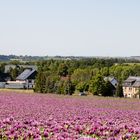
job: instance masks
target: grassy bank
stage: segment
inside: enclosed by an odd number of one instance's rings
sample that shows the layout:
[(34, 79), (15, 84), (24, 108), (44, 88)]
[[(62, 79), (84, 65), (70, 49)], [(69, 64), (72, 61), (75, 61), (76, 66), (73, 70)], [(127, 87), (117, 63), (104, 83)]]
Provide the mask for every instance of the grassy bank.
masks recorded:
[(0, 92), (13, 92), (26, 93), (33, 93), (35, 92), (31, 89), (29, 90), (21, 89), (0, 89)]

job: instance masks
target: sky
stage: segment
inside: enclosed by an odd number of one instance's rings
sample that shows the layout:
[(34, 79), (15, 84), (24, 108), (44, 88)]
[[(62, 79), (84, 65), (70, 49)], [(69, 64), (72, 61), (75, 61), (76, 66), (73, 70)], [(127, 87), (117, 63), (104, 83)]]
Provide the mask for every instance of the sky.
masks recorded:
[(57, 56), (55, 55), (70, 56), (140, 56), (140, 0), (0, 0), (0, 55), (4, 54), (7, 55), (11, 54), (20, 55)]

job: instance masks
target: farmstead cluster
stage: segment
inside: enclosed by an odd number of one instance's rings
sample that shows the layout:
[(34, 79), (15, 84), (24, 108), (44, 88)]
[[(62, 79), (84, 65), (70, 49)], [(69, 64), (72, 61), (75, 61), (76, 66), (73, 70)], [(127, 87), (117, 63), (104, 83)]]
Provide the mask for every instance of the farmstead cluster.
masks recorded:
[(106, 59), (96, 58), (84, 58), (58, 59), (54, 58), (54, 59), (43, 61), (28, 62), (28, 65), (20, 62), (13, 62), (3, 63), (5, 62), (0, 63), (0, 88), (11, 89), (22, 89), (26, 90), (28, 89), (33, 90), (38, 93), (51, 93), (67, 95), (71, 95), (77, 93), (89, 95), (90, 94), (102, 96), (123, 97), (140, 98), (140, 68), (139, 61), (134, 60), (130, 60), (110, 58)]

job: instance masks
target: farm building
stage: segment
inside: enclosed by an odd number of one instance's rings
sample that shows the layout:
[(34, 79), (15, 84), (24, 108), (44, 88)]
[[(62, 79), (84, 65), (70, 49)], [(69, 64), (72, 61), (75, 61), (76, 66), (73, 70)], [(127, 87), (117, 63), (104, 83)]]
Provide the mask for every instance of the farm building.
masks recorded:
[(10, 75), (7, 73), (0, 73), (0, 88), (5, 88), (6, 81), (11, 80)]
[(139, 98), (140, 82), (140, 77), (138, 76), (134, 77), (136, 76), (129, 76), (128, 79), (125, 80), (123, 84), (123, 89), (124, 97), (137, 98)]
[(5, 88), (5, 85), (6, 81), (2, 78), (0, 76), (0, 88)]
[(118, 81), (116, 80), (117, 79), (112, 76), (109, 76), (104, 78), (105, 81), (109, 81), (111, 84), (111, 88), (113, 96), (115, 94), (118, 83)]
[(109, 81), (114, 87), (115, 89), (117, 87), (118, 83), (118, 82), (113, 76), (109, 76), (104, 78), (105, 81)]
[(32, 89), (34, 87), (35, 81), (35, 77), (37, 73), (38, 72), (34, 69), (25, 69), (16, 79), (16, 81), (7, 81), (5, 87), (6, 88), (22, 89)]

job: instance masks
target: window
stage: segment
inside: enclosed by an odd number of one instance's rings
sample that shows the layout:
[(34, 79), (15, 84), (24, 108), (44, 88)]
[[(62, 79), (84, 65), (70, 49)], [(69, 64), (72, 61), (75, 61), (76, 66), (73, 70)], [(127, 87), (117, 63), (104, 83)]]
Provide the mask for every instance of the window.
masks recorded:
[(28, 80), (29, 83), (32, 83), (32, 80)]
[(129, 90), (131, 90), (133, 89), (129, 87)]

